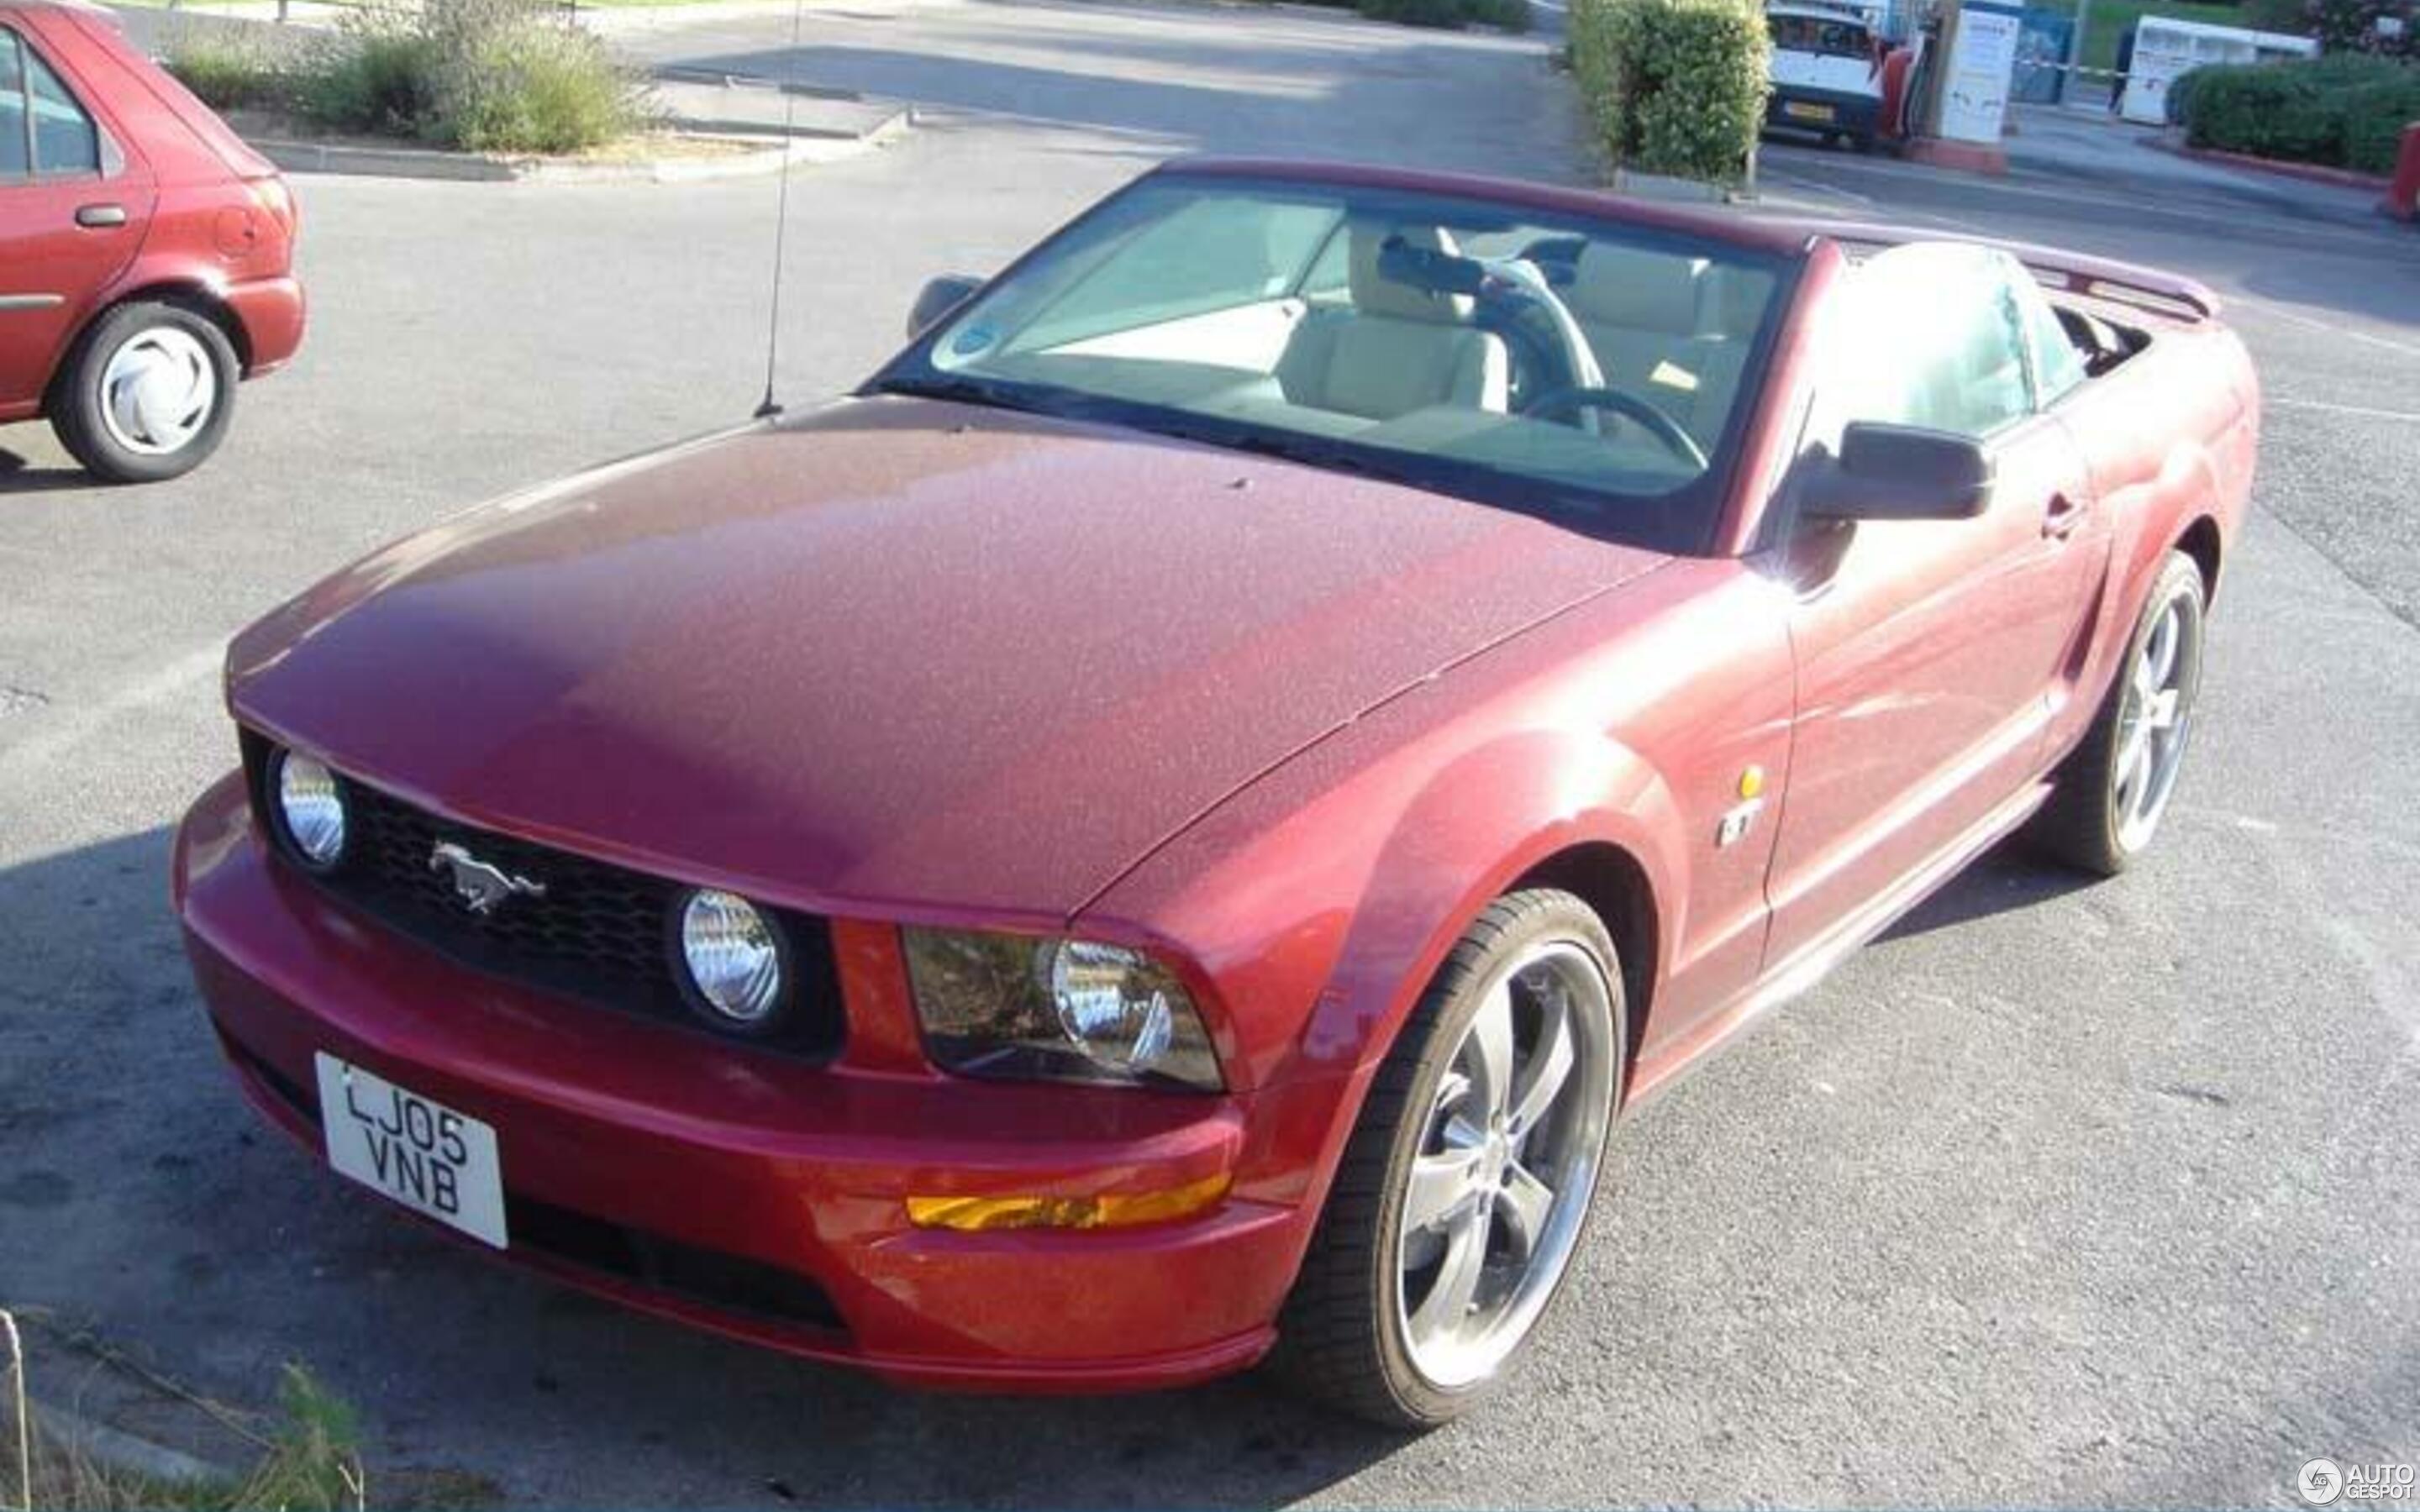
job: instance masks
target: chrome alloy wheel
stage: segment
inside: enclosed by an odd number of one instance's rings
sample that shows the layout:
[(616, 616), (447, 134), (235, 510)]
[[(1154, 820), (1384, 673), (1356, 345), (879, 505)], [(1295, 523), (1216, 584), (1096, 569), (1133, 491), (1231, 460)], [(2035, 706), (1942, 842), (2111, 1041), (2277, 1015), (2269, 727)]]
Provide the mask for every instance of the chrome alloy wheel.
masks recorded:
[(1615, 1062), (1610, 988), (1593, 953), (1569, 938), (1548, 938), (1530, 946), (1491, 980), (1437, 1088), (1404, 1192), (1397, 1237), (1396, 1320), (1411, 1364), (1430, 1383), (1446, 1390), (1466, 1385), (1489, 1376), (1522, 1341), (1551, 1297), (1577, 1244), (1598, 1173), (1610, 1113)]
[(2138, 850), (2149, 842), (2173, 790), (2189, 733), (2194, 671), (2187, 639), (2192, 633), (2182, 603), (2173, 597), (2162, 608), (2131, 670), (2119, 717), (2118, 753), (2111, 767), (2112, 809), (2118, 819), (2118, 839), (2126, 851)]
[(219, 401), (219, 379), (209, 353), (195, 336), (173, 326), (160, 325), (140, 330), (113, 351), (103, 370), (100, 393), (101, 419), (111, 438), (129, 452), (144, 455), (166, 455), (185, 448), (207, 427)]

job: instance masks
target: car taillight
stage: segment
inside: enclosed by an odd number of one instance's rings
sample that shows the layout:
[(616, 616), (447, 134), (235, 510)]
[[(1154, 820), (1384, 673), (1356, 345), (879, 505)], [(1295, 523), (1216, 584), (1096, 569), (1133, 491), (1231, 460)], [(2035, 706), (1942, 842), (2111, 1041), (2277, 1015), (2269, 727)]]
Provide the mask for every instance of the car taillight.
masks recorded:
[(297, 204), (283, 177), (272, 176), (249, 181), (248, 187), (254, 199), (279, 225), (290, 241), (298, 231), (299, 213)]

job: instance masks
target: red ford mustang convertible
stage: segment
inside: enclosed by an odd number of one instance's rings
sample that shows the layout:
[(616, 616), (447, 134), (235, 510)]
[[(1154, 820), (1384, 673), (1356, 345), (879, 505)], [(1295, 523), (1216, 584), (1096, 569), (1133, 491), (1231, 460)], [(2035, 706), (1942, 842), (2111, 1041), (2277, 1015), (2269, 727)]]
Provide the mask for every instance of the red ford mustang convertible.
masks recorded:
[(1053, 1391), (1183, 1383), (1275, 1357), (1328, 1400), (1396, 1425), (1440, 1423), (1501, 1378), (1572, 1265), (1616, 1117), (1837, 962), (2022, 824), (2077, 866), (2115, 873), (2150, 842), (2178, 777), (2201, 666), (2204, 615), (2245, 509), (2259, 413), (2255, 375), (2207, 291), (2166, 275), (2066, 255), (1855, 227), (1735, 222), (1547, 188), (1294, 164), (1214, 161), (1149, 174), (987, 282), (936, 281), (908, 347), (852, 397), (514, 495), (374, 554), (273, 612), (233, 644), (226, 677), (243, 767), (200, 798), (178, 836), (175, 890), (211, 1019), (250, 1101), (345, 1175), (509, 1257), (651, 1311), (902, 1381)]

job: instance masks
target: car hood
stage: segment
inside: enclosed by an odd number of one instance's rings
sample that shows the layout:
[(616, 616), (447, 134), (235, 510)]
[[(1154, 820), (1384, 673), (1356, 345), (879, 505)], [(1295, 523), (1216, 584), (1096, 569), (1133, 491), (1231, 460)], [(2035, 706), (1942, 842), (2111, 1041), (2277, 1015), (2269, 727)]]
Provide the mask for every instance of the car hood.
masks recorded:
[(1277, 763), (1450, 664), (1663, 559), (1519, 516), (1404, 487), (1114, 429), (921, 400), (875, 397), (678, 446), (497, 501), (383, 549), (311, 590), (240, 637), (229, 655), (229, 698), (239, 717), (378, 785), (464, 820), (802, 906), (1064, 918), (1151, 849)]

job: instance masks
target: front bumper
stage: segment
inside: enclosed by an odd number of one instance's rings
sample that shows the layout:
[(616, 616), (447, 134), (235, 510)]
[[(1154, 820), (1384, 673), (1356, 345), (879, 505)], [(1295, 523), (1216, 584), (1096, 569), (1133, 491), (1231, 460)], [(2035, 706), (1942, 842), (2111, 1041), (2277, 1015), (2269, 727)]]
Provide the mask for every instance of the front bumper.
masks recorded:
[(253, 825), (240, 778), (229, 777), (198, 800), (178, 834), (173, 882), (189, 953), (216, 1030), (255, 1107), (315, 1152), (320, 1148), (312, 1056), (322, 1049), (494, 1125), (507, 1193), (508, 1258), (644, 1309), (798, 1354), (865, 1366), (895, 1381), (976, 1388), (1103, 1390), (1180, 1384), (1243, 1368), (1264, 1353), (1308, 1232), (1309, 1208), (1231, 1198), (1195, 1219), (1134, 1229), (966, 1233), (910, 1227), (903, 1200), (914, 1195), (1074, 1195), (1165, 1190), (1233, 1170), (1245, 1149), (1249, 1101), (1069, 1087), (975, 1083), (943, 1076), (792, 1060), (684, 1029), (541, 995), (454, 964), (391, 934), (332, 901), (270, 856)]

